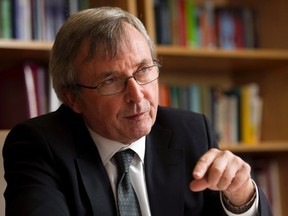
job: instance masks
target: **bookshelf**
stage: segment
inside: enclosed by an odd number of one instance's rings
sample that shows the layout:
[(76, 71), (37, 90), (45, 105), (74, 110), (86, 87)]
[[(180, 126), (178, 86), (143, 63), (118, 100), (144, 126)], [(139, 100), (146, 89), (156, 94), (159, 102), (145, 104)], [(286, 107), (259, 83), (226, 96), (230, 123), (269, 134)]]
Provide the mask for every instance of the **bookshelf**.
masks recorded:
[[(35, 61), (35, 62), (47, 64), (49, 59), (50, 51), (52, 44), (51, 42), (29, 41), (22, 41), (10, 39), (0, 39), (0, 68), (4, 66), (5, 65), (11, 65), (29, 60), (30, 61)], [(17, 58), (14, 57), (17, 52)]]
[[(279, 185), (281, 193), (280, 197), (282, 215), (288, 215), (288, 207), (286, 204), (288, 201), (288, 174), (286, 170), (288, 165), (288, 118), (287, 114), (288, 102), (288, 39), (287, 41), (288, 31), (287, 25), (288, 19), (287, 9), (288, 3), (286, 0), (276, 0), (272, 3), (259, 0), (250, 1), (246, 0), (215, 0), (216, 5), (225, 6), (242, 7), (247, 6), (251, 7), (257, 12), (257, 27), (259, 48), (255, 49), (241, 49), (235, 50), (190, 48), (181, 46), (158, 45), (157, 49), (159, 56), (162, 60), (163, 65), (161, 69), (160, 82), (183, 84), (191, 82), (218, 84), (228, 87), (253, 82), (259, 83), (260, 89), (260, 94), (264, 101), (260, 143), (256, 145), (247, 145), (244, 143), (233, 144), (229, 143), (220, 143), (221, 149), (227, 149), (241, 156), (262, 157), (275, 160), (279, 168)], [(30, 60), (38, 62), (42, 64), (47, 64), (52, 43), (50, 42), (23, 41), (0, 39), (0, 68), (20, 62)], [(94, 7), (106, 5), (118, 6), (131, 12), (139, 17), (145, 25), (152, 38), (156, 39), (155, 24), (155, 16), (153, 8), (153, 0), (90, 0), (90, 7)], [(3, 141), (8, 131), (0, 131), (0, 140)], [(197, 4), (201, 4), (205, 0), (197, 0)]]

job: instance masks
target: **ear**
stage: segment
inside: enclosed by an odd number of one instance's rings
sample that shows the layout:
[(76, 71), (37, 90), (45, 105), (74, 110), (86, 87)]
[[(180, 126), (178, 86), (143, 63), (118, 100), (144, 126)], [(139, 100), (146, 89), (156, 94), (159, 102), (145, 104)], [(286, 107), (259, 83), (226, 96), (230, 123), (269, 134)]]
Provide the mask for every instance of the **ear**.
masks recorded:
[(62, 92), (62, 96), (65, 100), (66, 104), (75, 112), (77, 113), (81, 113), (81, 108), (79, 104), (79, 99), (78, 101), (76, 97), (75, 99), (75, 95), (74, 97), (70, 92), (64, 91), (66, 92)]

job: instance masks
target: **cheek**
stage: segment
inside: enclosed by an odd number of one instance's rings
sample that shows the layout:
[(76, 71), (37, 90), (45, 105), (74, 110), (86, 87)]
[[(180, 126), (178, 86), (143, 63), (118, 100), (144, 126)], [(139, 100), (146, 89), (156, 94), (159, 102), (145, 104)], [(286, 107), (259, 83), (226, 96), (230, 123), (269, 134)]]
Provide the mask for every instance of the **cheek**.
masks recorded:
[(151, 104), (151, 106), (155, 106), (156, 107), (158, 106), (159, 98), (159, 89), (158, 82), (155, 82), (155, 84), (153, 83), (155, 85), (153, 85), (148, 89), (149, 93), (148, 98), (149, 96), (149, 100)]
[(114, 106), (108, 103), (109, 104), (102, 103), (102, 101), (101, 100), (101, 104), (94, 104), (90, 103), (85, 111), (85, 115), (83, 112), (83, 116), (88, 125), (96, 132), (100, 134), (105, 135), (107, 132), (107, 130), (112, 130), (111, 125), (113, 126), (118, 125), (117, 122), (117, 112), (114, 108), (118, 106)]
[(153, 124), (156, 118), (157, 111), (159, 102), (159, 95), (158, 84), (156, 83), (150, 88), (149, 88), (147, 92), (146, 99), (149, 101), (150, 105), (150, 116), (152, 119)]
[(94, 104), (90, 103), (89, 105), (90, 107), (89, 112), (93, 115), (93, 119), (99, 121), (103, 122), (107, 121), (111, 121), (111, 119), (115, 118), (115, 116), (117, 112), (117, 104), (114, 102), (108, 101), (110, 102), (106, 102), (103, 100), (97, 100), (99, 101), (95, 101)]
[(113, 110), (113, 106), (101, 98), (94, 94), (86, 94), (88, 95), (84, 95), (85, 99), (86, 100), (82, 100), (81, 107), (81, 111), (83, 116), (86, 120), (88, 122), (91, 124), (99, 124), (106, 120), (106, 119), (110, 117), (111, 118)]
[(115, 119), (117, 116), (118, 111), (118, 107), (121, 107), (115, 104), (107, 103), (108, 104), (104, 104), (100, 106), (99, 106), (97, 111), (98, 116), (95, 117), (98, 118), (107, 123), (108, 122), (115, 121)]

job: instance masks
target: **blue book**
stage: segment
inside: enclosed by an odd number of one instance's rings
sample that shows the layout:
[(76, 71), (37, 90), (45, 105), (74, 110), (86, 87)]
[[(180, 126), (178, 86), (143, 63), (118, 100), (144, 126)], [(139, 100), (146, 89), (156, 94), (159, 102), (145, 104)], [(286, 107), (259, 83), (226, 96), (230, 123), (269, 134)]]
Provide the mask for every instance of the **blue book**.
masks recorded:
[(188, 87), (189, 103), (189, 110), (193, 111), (194, 112), (200, 113), (201, 111), (201, 101), (200, 92), (200, 88), (198, 84), (192, 84)]

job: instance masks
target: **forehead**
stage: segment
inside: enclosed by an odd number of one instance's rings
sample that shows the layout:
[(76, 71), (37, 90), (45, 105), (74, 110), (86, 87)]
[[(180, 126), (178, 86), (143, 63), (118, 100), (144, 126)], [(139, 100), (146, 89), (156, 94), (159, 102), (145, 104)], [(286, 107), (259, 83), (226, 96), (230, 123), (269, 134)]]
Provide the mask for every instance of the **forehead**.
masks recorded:
[(119, 58), (123, 58), (125, 56), (134, 55), (132, 56), (139, 55), (143, 55), (145, 54), (151, 57), (151, 51), (148, 43), (144, 36), (135, 28), (131, 25), (127, 23), (123, 23), (123, 29), (122, 34), (116, 37), (116, 39), (112, 40), (110, 38), (106, 38), (102, 40), (98, 38), (94, 40), (91, 38), (86, 39), (82, 42), (77, 58), (77, 63), (82, 63), (92, 61), (104, 62), (114, 60)]
[(125, 35), (126, 40), (119, 40), (119, 42), (116, 54), (113, 56), (106, 50), (100, 47), (100, 50), (96, 45), (95, 50), (95, 55), (87, 60), (87, 56), (91, 47), (89, 39), (83, 41), (80, 51), (78, 55), (76, 63), (76, 67), (79, 72), (80, 79), (90, 77), (94, 77), (100, 79), (108, 73), (115, 71), (124, 71), (128, 68), (136, 67), (141, 64), (151, 62), (152, 58), (150, 48), (147, 41), (144, 37), (139, 31), (129, 24), (124, 27), (126, 28)]

